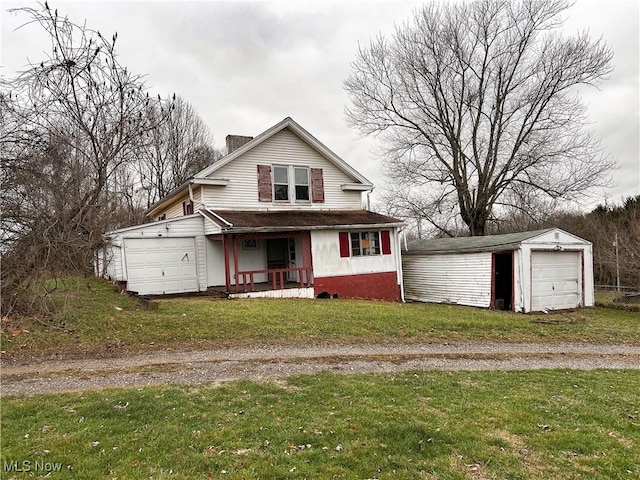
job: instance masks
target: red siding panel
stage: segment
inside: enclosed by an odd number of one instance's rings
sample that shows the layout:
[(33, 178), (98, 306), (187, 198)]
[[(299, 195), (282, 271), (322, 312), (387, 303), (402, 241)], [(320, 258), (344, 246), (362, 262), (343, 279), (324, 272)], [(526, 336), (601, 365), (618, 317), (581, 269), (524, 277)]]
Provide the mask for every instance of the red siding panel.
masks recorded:
[(347, 232), (339, 232), (340, 255), (340, 257), (349, 257), (350, 255), (350, 240), (349, 233)]
[(271, 166), (267, 165), (257, 165), (258, 179), (258, 189), (259, 201), (264, 202), (272, 202), (272, 193), (271, 170)]
[(401, 301), (400, 287), (397, 280), (397, 272), (391, 272), (371, 273), (367, 274), (314, 278), (314, 290), (315, 296), (325, 291), (332, 295), (336, 293), (342, 298), (357, 298), (392, 301)]
[(310, 168), (311, 180), (311, 187), (312, 203), (324, 203), (325, 199), (324, 193), (323, 170), (322, 168)]

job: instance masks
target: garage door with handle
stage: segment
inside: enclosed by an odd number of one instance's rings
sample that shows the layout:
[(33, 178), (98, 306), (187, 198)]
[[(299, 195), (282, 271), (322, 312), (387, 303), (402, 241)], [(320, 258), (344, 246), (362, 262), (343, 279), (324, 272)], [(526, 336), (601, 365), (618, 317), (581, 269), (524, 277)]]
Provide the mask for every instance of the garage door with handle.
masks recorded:
[(198, 286), (195, 239), (191, 237), (177, 238), (168, 238), (145, 238), (125, 239), (125, 248), (127, 275), (127, 289), (142, 295), (180, 293), (198, 291)]
[(580, 307), (582, 298), (582, 279), (581, 252), (541, 251), (533, 251), (531, 258), (532, 311), (541, 311), (547, 309), (570, 309)]

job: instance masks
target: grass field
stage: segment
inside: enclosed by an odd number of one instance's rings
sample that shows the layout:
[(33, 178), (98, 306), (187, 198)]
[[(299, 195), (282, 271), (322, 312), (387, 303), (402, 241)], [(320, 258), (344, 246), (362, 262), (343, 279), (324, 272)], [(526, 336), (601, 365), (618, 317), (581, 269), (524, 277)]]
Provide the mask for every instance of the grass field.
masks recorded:
[[(640, 378), (635, 371), (539, 371), (531, 372), (415, 372), (396, 375), (364, 375), (344, 376), (332, 374), (300, 376), (276, 383), (235, 382), (218, 386), (151, 388), (2, 399), (2, 478), (29, 478), (47, 473), (37, 469), (51, 469), (50, 478), (165, 479), (282, 479), (286, 478), (401, 479), (529, 479), (552, 478), (628, 479), (640, 477), (640, 423), (638, 397)], [(26, 465), (30, 472), (18, 472)]]
[[(640, 477), (640, 377), (636, 371), (578, 371), (543, 370), (526, 372), (414, 372), (391, 375), (305, 375), (272, 382), (232, 382), (219, 385), (125, 389), (30, 397), (2, 397), (0, 478), (206, 479), (211, 478), (250, 479), (318, 478), (361, 479), (519, 479), (560, 478), (627, 479)], [(111, 285), (92, 279), (68, 279), (53, 295), (59, 311), (52, 319), (2, 319), (2, 350), (9, 355), (86, 354), (172, 347), (185, 348), (278, 343), (429, 342), (488, 340), (494, 341), (640, 343), (639, 314), (597, 307), (568, 314), (526, 315), (444, 305), (408, 304), (347, 300), (215, 300), (205, 297), (160, 300), (158, 311), (144, 311), (129, 296), (117, 294)]]
[(67, 279), (53, 294), (59, 310), (53, 318), (45, 320), (24, 318), (17, 320), (2, 319), (2, 350), (9, 355), (46, 355), (54, 353), (84, 354), (169, 347), (180, 348), (204, 348), (225, 345), (249, 345), (258, 343), (369, 342), (429, 342), (486, 340), (516, 342), (583, 342), (640, 344), (640, 317), (638, 313), (603, 308), (585, 309), (571, 314), (527, 315), (458, 306), (414, 303), (410, 304), (354, 300), (307, 300), (285, 299), (216, 300), (206, 297), (179, 298), (160, 300), (158, 311), (145, 311), (127, 295), (118, 294), (111, 285), (95, 279)]

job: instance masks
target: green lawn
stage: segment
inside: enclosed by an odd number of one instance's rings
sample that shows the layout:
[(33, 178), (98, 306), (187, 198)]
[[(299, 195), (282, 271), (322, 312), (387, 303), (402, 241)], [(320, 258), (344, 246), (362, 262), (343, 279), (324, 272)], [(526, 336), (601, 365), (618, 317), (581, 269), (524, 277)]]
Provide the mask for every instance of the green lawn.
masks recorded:
[(640, 314), (604, 308), (586, 309), (565, 316), (558, 314), (547, 315), (539, 314), (527, 315), (448, 305), (410, 303), (406, 304), (355, 300), (307, 300), (285, 299), (216, 300), (207, 297), (160, 299), (158, 311), (146, 311), (126, 295), (116, 293), (112, 285), (96, 280), (69, 279), (55, 292), (54, 297), (59, 306), (59, 311), (54, 318), (46, 320), (22, 319), (2, 322), (2, 350), (9, 355), (47, 355), (55, 352), (80, 354), (170, 347), (195, 348), (263, 343), (358, 342), (427, 342), (483, 340), (517, 342), (584, 342), (640, 344)]
[[(79, 393), (25, 398), (4, 398), (2, 402), (2, 478), (31, 478), (44, 473), (35, 468), (62, 469), (51, 473), (50, 478), (165, 479), (281, 479), (285, 478), (406, 479), (529, 479), (552, 478), (628, 479), (640, 477), (640, 376), (634, 371), (557, 371), (517, 372), (413, 372), (396, 375), (343, 375), (327, 374), (294, 377), (275, 383), (236, 382), (217, 386), (154, 388)], [(31, 472), (15, 472), (26, 465)]]

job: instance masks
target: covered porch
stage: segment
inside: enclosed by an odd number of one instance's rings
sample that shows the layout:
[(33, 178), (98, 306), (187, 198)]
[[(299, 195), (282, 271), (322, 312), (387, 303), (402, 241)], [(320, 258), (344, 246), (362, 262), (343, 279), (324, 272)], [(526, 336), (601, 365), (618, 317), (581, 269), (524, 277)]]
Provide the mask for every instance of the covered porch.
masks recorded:
[(241, 294), (292, 289), (310, 289), (313, 297), (313, 270), (311, 250), (311, 237), (309, 231), (285, 231), (287, 232), (225, 233), (209, 237), (222, 243), (226, 292), (230, 294)]

